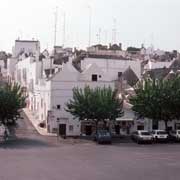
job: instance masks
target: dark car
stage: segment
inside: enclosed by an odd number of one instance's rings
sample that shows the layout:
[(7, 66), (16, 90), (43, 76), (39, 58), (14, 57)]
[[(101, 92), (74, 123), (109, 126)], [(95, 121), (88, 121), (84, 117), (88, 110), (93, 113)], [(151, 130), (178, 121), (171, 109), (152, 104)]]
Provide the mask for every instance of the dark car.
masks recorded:
[(95, 141), (96, 139), (97, 143), (101, 144), (102, 143), (110, 143), (111, 145), (112, 141), (112, 137), (109, 131), (105, 130), (98, 130), (95, 136)]

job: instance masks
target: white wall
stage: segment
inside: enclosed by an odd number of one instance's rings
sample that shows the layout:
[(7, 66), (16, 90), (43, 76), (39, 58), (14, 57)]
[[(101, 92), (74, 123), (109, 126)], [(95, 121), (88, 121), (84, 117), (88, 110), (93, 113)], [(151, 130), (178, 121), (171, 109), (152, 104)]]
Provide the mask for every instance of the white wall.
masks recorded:
[(153, 69), (164, 68), (164, 67), (169, 68), (173, 61), (169, 62), (161, 62), (149, 60), (148, 62), (144, 67), (145, 70), (149, 70)]
[[(38, 93), (36, 93), (39, 98), (36, 98), (36, 103), (40, 104), (43, 99), (43, 107), (39, 107), (38, 112), (40, 121), (47, 120), (47, 111), (51, 109), (53, 116), (48, 124), (49, 124), (51, 133), (53, 129), (53, 128), (57, 128), (59, 123), (65, 123), (66, 125), (66, 132), (68, 136), (71, 136), (80, 135), (80, 123), (78, 119), (75, 120), (73, 116), (69, 113), (65, 111), (66, 105), (66, 104), (73, 96), (73, 91), (72, 91), (74, 87), (83, 88), (88, 85), (92, 88), (98, 87), (102, 87), (106, 86), (107, 87), (112, 86), (110, 87), (114, 88), (114, 84), (111, 80), (105, 79), (103, 74), (101, 74), (103, 78), (96, 82), (91, 82), (93, 81), (89, 78), (93, 74), (97, 72), (102, 72), (97, 68), (99, 67), (94, 68), (90, 68), (89, 71), (87, 69), (87, 75), (86, 73), (82, 74), (80, 73), (71, 66), (67, 63), (68, 64), (63, 65), (63, 70), (59, 72), (54, 76), (46, 81), (44, 81), (44, 85), (39, 86), (39, 90), (34, 90)], [(69, 126), (73, 126), (73, 131), (70, 131)], [(60, 105), (60, 109), (57, 109), (57, 105)]]
[(3, 77), (6, 77), (7, 75), (7, 68), (6, 70), (4, 60), (0, 60), (0, 69), (2, 70), (0, 70), (2, 74)]
[(13, 80), (15, 80), (16, 66), (17, 60), (18, 62), (17, 58), (9, 58), (7, 61), (7, 76), (10, 81)]
[(36, 55), (34, 56), (39, 57), (40, 49), (40, 42), (38, 41), (31, 40), (33, 41), (26, 40), (28, 41), (24, 40), (16, 40), (15, 43), (14, 51), (13, 53), (13, 57), (17, 57), (21, 51), (24, 51), (26, 53), (33, 53), (33, 55)]
[[(34, 57), (28, 57), (28, 58), (21, 60), (23, 61), (18, 61), (16, 65), (16, 81), (22, 85), (20, 86), (22, 86), (26, 87), (32, 91), (32, 88), (38, 83), (38, 79), (40, 79), (41, 75), (41, 62), (37, 61), (37, 63)], [(26, 78), (24, 78), (24, 76), (25, 74)]]
[(136, 73), (137, 77), (139, 77), (140, 79), (141, 73), (141, 66), (140, 61), (126, 60), (121, 60), (109, 59), (91, 58), (85, 58), (85, 59), (81, 61), (81, 67), (83, 71), (87, 66), (87, 65), (95, 63), (106, 73), (108, 73), (108, 74), (111, 79), (112, 80), (116, 80), (118, 77), (118, 72), (123, 72), (130, 66), (135, 73)]

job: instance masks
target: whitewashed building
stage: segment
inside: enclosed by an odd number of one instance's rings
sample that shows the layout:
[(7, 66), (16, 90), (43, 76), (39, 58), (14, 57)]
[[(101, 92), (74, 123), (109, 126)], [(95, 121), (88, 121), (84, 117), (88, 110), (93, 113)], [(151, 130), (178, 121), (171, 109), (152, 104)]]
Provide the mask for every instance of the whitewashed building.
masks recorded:
[(174, 61), (173, 59), (173, 61), (165, 62), (149, 60), (148, 62), (144, 67), (144, 69), (145, 71), (150, 70), (164, 68), (169, 68)]
[(110, 79), (96, 64), (92, 64), (87, 67), (85, 71), (81, 72), (77, 71), (72, 64), (71, 59), (69, 62), (63, 65), (62, 70), (54, 74), (47, 78), (40, 79), (38, 84), (35, 89), (34, 97), (31, 97), (29, 104), (29, 108), (34, 111), (36, 115), (39, 120), (39, 123), (44, 122), (46, 126), (48, 132), (55, 133), (59, 131), (60, 134), (64, 134), (68, 136), (79, 136), (81, 132), (81, 124), (78, 119), (74, 119), (72, 115), (66, 111), (66, 104), (73, 96), (73, 88), (77, 87), (79, 88), (83, 88), (86, 86), (90, 86), (91, 88), (100, 87), (110, 87), (114, 88), (114, 82), (110, 80)]
[[(102, 87), (109, 87), (115, 88), (116, 82), (123, 73), (128, 69), (132, 69), (137, 77), (141, 78), (141, 65), (139, 61), (136, 61), (124, 59), (112, 59), (94, 58), (86, 57), (81, 62), (81, 71), (78, 71), (72, 64), (73, 55), (72, 53), (72, 49), (64, 49), (61, 47), (57, 46), (51, 54), (46, 50), (40, 53), (40, 46), (39, 41), (21, 41), (16, 41), (12, 59), (8, 60), (8, 76), (10, 80), (14, 80), (24, 87), (28, 96), (27, 102), (27, 106), (34, 116), (35, 120), (38, 125), (43, 124), (48, 133), (58, 133), (69, 136), (79, 136), (81, 132), (81, 123), (65, 110), (66, 104), (73, 96), (73, 88), (76, 87), (83, 88), (86, 86), (90, 86), (91, 88)], [(131, 123), (134, 119), (130, 119)]]
[[(16, 40), (15, 43), (15, 45), (12, 50), (12, 57), (7, 60), (7, 77), (8, 81), (15, 81), (17, 80), (17, 76), (18, 72), (17, 73), (17, 68), (21, 66), (22, 65), (17, 65), (20, 61), (24, 61), (19, 64), (23, 64), (24, 68), (29, 69), (28, 64), (33, 61), (37, 61), (39, 59), (40, 51), (40, 42), (35, 40)], [(26, 74), (25, 69), (23, 72), (24, 76)], [(24, 62), (25, 59), (27, 59), (27, 65), (25, 65), (26, 63), (26, 61)]]
[(130, 67), (135, 73), (138, 78), (142, 77), (141, 76), (141, 65), (140, 61), (136, 60), (137, 61), (132, 60), (120, 59), (111, 59), (101, 58), (97, 58), (85, 57), (81, 62), (81, 69), (84, 70), (90, 64), (96, 64), (104, 73), (108, 74), (109, 78), (113, 81), (113, 80), (117, 80), (119, 75), (123, 73), (124, 71)]

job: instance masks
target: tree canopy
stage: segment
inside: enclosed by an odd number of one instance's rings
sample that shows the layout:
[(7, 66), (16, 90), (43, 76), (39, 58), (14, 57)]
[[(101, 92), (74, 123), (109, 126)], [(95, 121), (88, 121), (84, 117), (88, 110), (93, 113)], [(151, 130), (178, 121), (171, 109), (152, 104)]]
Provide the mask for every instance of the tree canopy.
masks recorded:
[(0, 122), (6, 125), (15, 124), (17, 117), (18, 115), (19, 117), (19, 110), (24, 107), (25, 107), (25, 98), (26, 98), (23, 94), (23, 92), (21, 88), (18, 84), (6, 84), (6, 85), (0, 88)]
[(180, 119), (180, 110), (179, 112), (180, 106), (180, 77), (176, 76), (174, 79), (164, 80), (150, 79), (146, 79), (138, 84), (135, 90), (136, 95), (130, 98), (130, 102), (133, 106), (133, 111), (135, 111), (139, 119), (140, 118), (148, 118), (152, 119), (154, 124), (161, 120), (165, 121), (166, 130), (167, 128), (167, 122), (172, 120), (175, 119)]
[(118, 117), (121, 117), (123, 114), (122, 108), (123, 104), (122, 100), (118, 99), (117, 96), (117, 92), (112, 90), (109, 86), (109, 88), (100, 88), (98, 87), (94, 89), (92, 89), (88, 86), (87, 85), (84, 89), (74, 88), (73, 91), (73, 99), (72, 99), (67, 103), (67, 107), (66, 111), (71, 113), (75, 118), (77, 118), (82, 121), (85, 120), (92, 120), (96, 122), (96, 124), (100, 121), (106, 122), (104, 121), (108, 120), (113, 121)]

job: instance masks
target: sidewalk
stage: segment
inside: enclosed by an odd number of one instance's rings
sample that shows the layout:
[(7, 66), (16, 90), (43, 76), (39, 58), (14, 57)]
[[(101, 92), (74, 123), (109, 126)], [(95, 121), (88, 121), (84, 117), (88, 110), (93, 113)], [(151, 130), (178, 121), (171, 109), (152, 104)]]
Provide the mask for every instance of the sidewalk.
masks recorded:
[(34, 116), (31, 111), (30, 111), (26, 108), (23, 109), (23, 110), (26, 115), (27, 116), (29, 120), (37, 131), (38, 131), (38, 133), (44, 136), (52, 136), (56, 137), (58, 135), (51, 133), (49, 133), (46, 131), (47, 130), (38, 126), (39, 122)]

